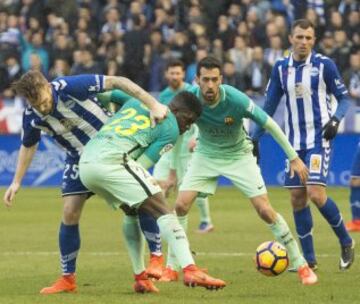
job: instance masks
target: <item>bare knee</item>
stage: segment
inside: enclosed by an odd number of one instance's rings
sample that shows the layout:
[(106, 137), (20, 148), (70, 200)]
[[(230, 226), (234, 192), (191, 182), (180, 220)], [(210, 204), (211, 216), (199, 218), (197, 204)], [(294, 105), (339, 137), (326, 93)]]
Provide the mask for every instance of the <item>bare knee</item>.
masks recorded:
[(302, 209), (306, 207), (307, 203), (307, 193), (305, 188), (301, 188), (297, 189), (290, 189), (291, 203), (294, 211), (297, 211)]
[(308, 188), (307, 192), (310, 200), (318, 207), (322, 207), (325, 203), (327, 199), (325, 187), (321, 186), (311, 186), (313, 187), (308, 187)]
[(196, 192), (185, 191), (183, 192), (179, 192), (178, 196), (176, 200), (175, 207), (176, 214), (179, 216), (186, 216), (189, 211), (195, 198), (196, 198), (197, 194)]

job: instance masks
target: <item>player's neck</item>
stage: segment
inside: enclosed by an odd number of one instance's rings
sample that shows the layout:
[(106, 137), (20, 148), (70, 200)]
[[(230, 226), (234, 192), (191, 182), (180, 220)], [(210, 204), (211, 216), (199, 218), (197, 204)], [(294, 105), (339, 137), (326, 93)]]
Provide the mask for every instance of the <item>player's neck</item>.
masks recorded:
[(306, 60), (310, 54), (305, 55), (301, 55), (299, 54), (293, 53), (293, 55), (292, 55), (294, 60), (298, 62), (302, 62), (306, 61)]
[(170, 86), (170, 89), (173, 91), (177, 91), (183, 88), (185, 83), (183, 82), (181, 83), (180, 84), (180, 85), (176, 87)]

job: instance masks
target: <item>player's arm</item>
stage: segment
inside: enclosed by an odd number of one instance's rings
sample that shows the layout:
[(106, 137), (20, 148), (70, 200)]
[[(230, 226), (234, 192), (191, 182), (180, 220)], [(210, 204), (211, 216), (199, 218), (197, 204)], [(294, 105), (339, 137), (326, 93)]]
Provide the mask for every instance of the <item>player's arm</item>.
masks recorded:
[(133, 97), (139, 100), (147, 106), (150, 110), (151, 114), (151, 118), (153, 122), (159, 121), (164, 119), (168, 112), (168, 108), (157, 101), (155, 98), (129, 79), (124, 77), (118, 76), (105, 76), (104, 89), (105, 91), (110, 90), (119, 89), (123, 91)]
[[(267, 88), (265, 96), (265, 103), (263, 109), (268, 115), (272, 117), (276, 111), (282, 96), (285, 94), (282, 88), (279, 73), (279, 65), (277, 62), (273, 68), (269, 82)], [(257, 142), (261, 136), (262, 136), (264, 132), (264, 128), (262, 128), (258, 125), (256, 125), (255, 129), (252, 135), (252, 139)]]
[(333, 61), (329, 60), (324, 61), (324, 80), (329, 91), (334, 95), (337, 100), (338, 104), (337, 108), (334, 114), (323, 128), (323, 137), (328, 140), (332, 139), (336, 136), (340, 122), (345, 115), (348, 109), (351, 104), (351, 101), (348, 95), (348, 92), (345, 86), (337, 68)]
[(13, 180), (11, 184), (6, 191), (3, 198), (4, 203), (7, 207), (11, 207), (13, 200), (21, 185), (22, 180), (33, 158), (39, 144), (35, 144), (35, 145), (28, 147), (21, 145), (19, 152), (19, 156), (18, 157), (16, 171)]
[(299, 157), (297, 153), (291, 145), (286, 136), (276, 122), (264, 111), (259, 107), (253, 103), (249, 98), (248, 100), (248, 104), (246, 108), (245, 116), (248, 117), (254, 121), (262, 128), (263, 128), (269, 132), (285, 153), (288, 158), (290, 162), (290, 167), (291, 177), (293, 177), (295, 172), (298, 174), (303, 184), (305, 184), (308, 176), (308, 169)]
[(129, 100), (133, 98), (133, 97), (120, 90), (111, 90), (113, 91), (108, 91), (96, 94), (98, 100), (104, 107), (109, 108), (109, 104), (111, 103), (115, 103), (115, 104), (120, 106), (120, 107)]

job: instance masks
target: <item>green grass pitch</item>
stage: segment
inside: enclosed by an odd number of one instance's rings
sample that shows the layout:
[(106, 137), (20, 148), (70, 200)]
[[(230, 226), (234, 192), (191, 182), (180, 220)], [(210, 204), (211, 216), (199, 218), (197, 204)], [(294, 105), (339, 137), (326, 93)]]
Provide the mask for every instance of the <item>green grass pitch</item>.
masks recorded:
[[(228, 286), (221, 291), (211, 292), (201, 288), (189, 289), (181, 283), (156, 283), (160, 290), (160, 294), (137, 295), (132, 292), (133, 281), (131, 269), (121, 233), (122, 214), (111, 210), (100, 198), (94, 196), (85, 206), (81, 223), (82, 246), (78, 260), (77, 277), (79, 291), (75, 294), (63, 294), (48, 296), (41, 296), (38, 290), (51, 283), (58, 277), (60, 270), (57, 240), (58, 228), (61, 217), (62, 204), (58, 189), (21, 189), (11, 210), (6, 210), (5, 206), (0, 207), (0, 304), (25, 303), (64, 303), (68, 304), (128, 303), (198, 303), (299, 303), (303, 304), (336, 303), (360, 303), (360, 263), (358, 253), (354, 265), (348, 272), (341, 272), (337, 269), (340, 249), (334, 234), (316, 209), (312, 207), (315, 225), (314, 236), (319, 265), (319, 285), (307, 287), (300, 285), (296, 274), (286, 273), (276, 277), (265, 277), (256, 271), (252, 258), (256, 248), (261, 242), (273, 239), (267, 226), (258, 217), (248, 201), (235, 188), (220, 188), (215, 196), (210, 198), (212, 215), (215, 226), (215, 231), (207, 235), (199, 235), (194, 232), (198, 223), (197, 208), (193, 206), (190, 217), (188, 234), (192, 250), (197, 252), (196, 260), (199, 266), (208, 268), (211, 274), (227, 281)], [(293, 220), (287, 190), (272, 187), (269, 191), (273, 206), (284, 215), (294, 232)], [(337, 201), (345, 220), (349, 219), (348, 189), (332, 188), (328, 192)], [(360, 234), (352, 234), (356, 241), (360, 245)], [(4, 192), (3, 187), (0, 191), (1, 198)]]

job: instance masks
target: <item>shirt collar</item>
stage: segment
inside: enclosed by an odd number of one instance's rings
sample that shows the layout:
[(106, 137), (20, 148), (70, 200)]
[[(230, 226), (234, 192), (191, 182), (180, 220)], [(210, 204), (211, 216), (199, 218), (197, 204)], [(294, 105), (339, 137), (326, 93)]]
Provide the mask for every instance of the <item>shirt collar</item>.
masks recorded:
[[(291, 52), (289, 58), (288, 66), (292, 66), (290, 67), (294, 66), (293, 52)], [(302, 65), (306, 65), (310, 64), (312, 56), (313, 56), (313, 52), (311, 52), (306, 59), (304, 64)]]

